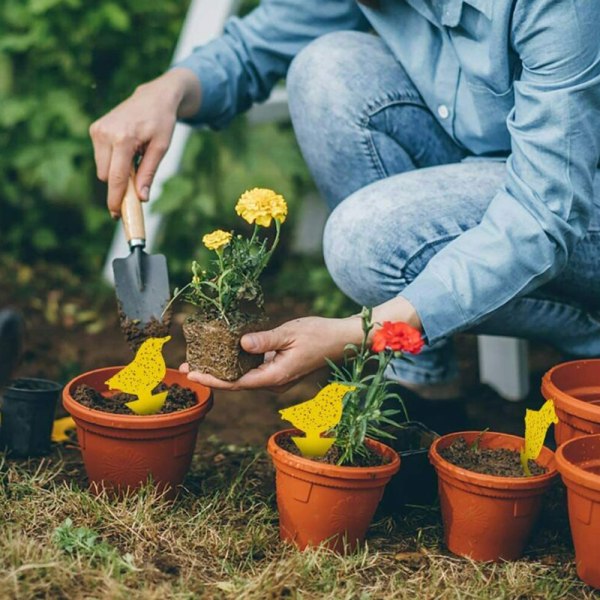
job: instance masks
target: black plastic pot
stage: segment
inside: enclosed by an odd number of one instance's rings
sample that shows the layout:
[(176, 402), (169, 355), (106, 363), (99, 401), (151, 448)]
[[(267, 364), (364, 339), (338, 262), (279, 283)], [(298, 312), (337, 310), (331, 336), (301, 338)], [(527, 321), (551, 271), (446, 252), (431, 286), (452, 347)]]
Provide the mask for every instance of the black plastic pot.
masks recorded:
[(397, 451), (401, 460), (401, 467), (397, 474), (392, 478), (386, 487), (381, 504), (382, 510), (387, 513), (398, 513), (407, 505), (430, 505), (437, 499), (437, 476), (428, 459), (428, 451), (433, 441), (440, 436), (419, 421), (408, 421), (399, 429), (394, 429), (395, 440), (385, 440), (387, 444)]
[(11, 382), (3, 392), (0, 413), (1, 417), (0, 428), (0, 447), (6, 450), (10, 456), (18, 457), (39, 456), (50, 452), (51, 434), (57, 401), (62, 389), (61, 385), (52, 381), (34, 378), (21, 378)]
[(20, 358), (22, 348), (23, 326), (22, 316), (14, 310), (10, 309), (2, 309), (0, 312), (0, 391), (8, 380), (9, 381)]

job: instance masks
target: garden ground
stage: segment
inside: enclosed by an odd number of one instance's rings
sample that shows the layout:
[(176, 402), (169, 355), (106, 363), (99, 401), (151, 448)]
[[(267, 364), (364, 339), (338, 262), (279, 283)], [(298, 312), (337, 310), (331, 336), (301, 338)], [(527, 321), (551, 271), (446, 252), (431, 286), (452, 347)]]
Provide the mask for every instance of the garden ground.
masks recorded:
[[(90, 495), (86, 490), (86, 479), (77, 449), (68, 446), (56, 447), (48, 458), (26, 461), (0, 460), (0, 598), (289, 598), (483, 598), (590, 598), (597, 596), (576, 578), (562, 486), (553, 489), (540, 524), (522, 561), (485, 565), (454, 557), (444, 550), (438, 507), (409, 507), (399, 516), (377, 514), (363, 551), (343, 558), (323, 550), (300, 553), (279, 543), (272, 471), (264, 447), (267, 437), (283, 425), (276, 410), (312, 395), (327, 376), (322, 371), (280, 397), (266, 392), (218, 393), (211, 413), (201, 425), (197, 451), (181, 497), (174, 503), (165, 502), (151, 490), (118, 501)], [(63, 381), (87, 369), (128, 362), (131, 357), (118, 329), (113, 297), (54, 267), (27, 267), (0, 257), (0, 305), (18, 305), (27, 317), (27, 348), (19, 374), (49, 377)], [(468, 409), (474, 427), (521, 433), (525, 406), (538, 407), (541, 401), (538, 390), (541, 373), (561, 358), (548, 348), (532, 346), (531, 367), (532, 393), (525, 403), (507, 403), (477, 381), (475, 340), (464, 336), (460, 340), (461, 371), (469, 400)], [(275, 322), (307, 313), (310, 308), (284, 298), (270, 307)], [(173, 340), (164, 348), (168, 364), (176, 367), (183, 358), (183, 342), (176, 323)]]

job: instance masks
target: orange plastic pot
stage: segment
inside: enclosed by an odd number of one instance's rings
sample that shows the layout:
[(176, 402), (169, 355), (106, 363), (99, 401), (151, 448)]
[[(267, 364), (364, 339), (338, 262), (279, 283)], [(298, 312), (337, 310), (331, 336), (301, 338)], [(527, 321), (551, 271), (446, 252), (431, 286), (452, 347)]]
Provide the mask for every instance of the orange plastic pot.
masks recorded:
[(481, 561), (515, 560), (521, 556), (540, 511), (542, 497), (557, 475), (553, 452), (544, 446), (537, 462), (548, 469), (545, 474), (529, 477), (503, 477), (481, 474), (458, 467), (443, 459), (439, 452), (461, 436), (470, 444), (481, 435), (479, 443), (481, 448), (498, 448), (521, 450), (525, 439), (512, 435), (490, 432), (457, 432), (439, 438), (431, 445), (429, 457), (438, 475), (438, 486), (444, 530), (445, 543), (452, 553)]
[(294, 429), (277, 432), (269, 438), (267, 448), (276, 469), (276, 492), (281, 539), (295, 543), (301, 549), (322, 544), (338, 552), (352, 552), (363, 540), (387, 484), (400, 467), (400, 458), (394, 450), (374, 440), (367, 440), (368, 447), (389, 461), (381, 466), (369, 467), (351, 467), (332, 465), (314, 461), (288, 452), (277, 444), (281, 436), (302, 434)]
[(567, 488), (569, 518), (572, 537), (575, 546), (577, 574), (586, 584), (600, 589), (600, 547), (598, 543), (600, 536), (600, 435), (574, 438), (560, 446), (556, 453), (556, 461), (558, 469)]
[(559, 422), (555, 426), (555, 439), (558, 446), (576, 437), (600, 433), (600, 359), (590, 359), (572, 361), (560, 364), (552, 368), (543, 376), (541, 390), (544, 397), (553, 400)]
[(140, 487), (150, 478), (168, 499), (174, 497), (189, 468), (196, 441), (199, 424), (212, 406), (212, 394), (209, 388), (188, 380), (186, 375), (169, 368), (163, 381), (169, 385), (176, 383), (191, 389), (197, 394), (198, 403), (193, 407), (172, 413), (143, 416), (113, 414), (87, 408), (75, 401), (72, 394), (79, 385), (85, 384), (103, 393), (109, 393), (105, 382), (123, 367), (109, 367), (88, 372), (73, 379), (65, 387), (63, 393), (63, 407), (72, 415), (77, 427), (77, 435), (91, 489), (96, 492), (105, 489), (112, 492), (119, 492)]

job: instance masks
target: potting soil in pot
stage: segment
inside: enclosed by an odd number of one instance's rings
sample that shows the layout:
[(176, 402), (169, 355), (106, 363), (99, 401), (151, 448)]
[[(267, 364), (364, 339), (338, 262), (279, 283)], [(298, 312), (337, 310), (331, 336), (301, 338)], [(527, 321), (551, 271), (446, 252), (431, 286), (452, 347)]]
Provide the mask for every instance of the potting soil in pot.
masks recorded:
[[(343, 466), (362, 467), (367, 467), (378, 466), (389, 463), (388, 457), (383, 457), (366, 448), (367, 453), (363, 455), (359, 455), (355, 457), (355, 462), (351, 465), (347, 464)], [(339, 448), (333, 445), (323, 457), (317, 458), (310, 458), (310, 460), (335, 465), (337, 465), (342, 453)], [(290, 453), (299, 456), (303, 456), (299, 449), (289, 435), (281, 435), (277, 442), (280, 447)]]
[[(464, 438), (460, 437), (447, 447), (439, 450), (439, 454), (447, 461), (461, 468), (478, 473), (503, 477), (525, 477), (521, 464), (519, 452), (514, 450), (504, 449), (487, 449), (467, 444)], [(530, 459), (529, 464), (532, 475), (541, 475), (547, 470)]]
[(119, 320), (121, 329), (131, 350), (135, 353), (146, 339), (166, 337), (169, 333), (172, 313), (169, 309), (160, 321), (154, 318), (148, 323), (141, 327), (140, 322), (129, 319), (119, 305)]
[[(136, 414), (126, 406), (126, 403), (137, 400), (136, 396), (120, 392), (109, 396), (104, 396), (99, 392), (88, 385), (82, 384), (76, 388), (73, 397), (79, 403), (89, 408), (100, 411), (117, 414), (131, 415)], [(167, 399), (161, 410), (156, 414), (166, 414), (186, 409), (194, 406), (197, 402), (197, 398), (195, 392), (188, 388), (183, 387), (175, 383), (169, 386), (161, 382), (153, 391), (153, 394), (168, 390)]]

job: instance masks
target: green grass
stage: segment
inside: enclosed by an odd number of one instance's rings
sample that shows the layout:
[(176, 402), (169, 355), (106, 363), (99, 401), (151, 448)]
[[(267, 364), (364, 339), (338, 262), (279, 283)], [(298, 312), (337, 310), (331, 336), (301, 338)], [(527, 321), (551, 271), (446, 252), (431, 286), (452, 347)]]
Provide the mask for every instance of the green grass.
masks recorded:
[(557, 488), (524, 559), (512, 563), (480, 564), (450, 555), (444, 550), (438, 508), (411, 508), (403, 517), (377, 516), (363, 550), (345, 558), (324, 550), (300, 552), (279, 542), (273, 490), (273, 478), (268, 458), (261, 449), (224, 446), (211, 439), (199, 448), (183, 495), (175, 502), (164, 501), (150, 488), (120, 500), (91, 496), (85, 489), (84, 472), (77, 453), (68, 450), (41, 461), (0, 461), (0, 598), (63, 598), (158, 599), (211, 598), (260, 599), (291, 598), (340, 600), (370, 598), (444, 599), (593, 598), (595, 593), (576, 579), (561, 489)]

